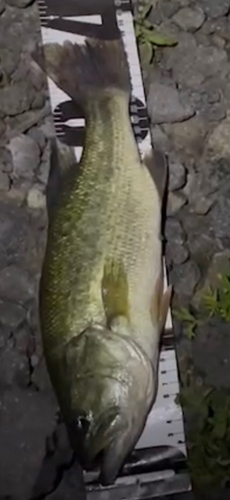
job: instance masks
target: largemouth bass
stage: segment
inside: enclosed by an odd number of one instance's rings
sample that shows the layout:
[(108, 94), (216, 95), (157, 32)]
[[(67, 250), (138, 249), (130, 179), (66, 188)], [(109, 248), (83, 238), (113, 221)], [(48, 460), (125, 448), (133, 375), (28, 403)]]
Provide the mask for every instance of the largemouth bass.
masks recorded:
[(67, 428), (70, 441), (83, 467), (87, 469), (98, 463), (101, 472), (100, 481), (105, 485), (114, 481), (126, 457), (133, 448), (142, 432), (156, 395), (159, 342), (169, 303), (170, 291), (163, 295), (161, 228), (161, 201), (156, 184), (147, 167), (140, 159), (129, 116), (130, 77), (122, 40), (110, 41), (91, 41), (82, 46), (66, 42), (63, 46), (53, 44), (45, 46), (46, 70), (51, 79), (74, 100), (83, 106), (86, 120), (86, 134), (83, 152), (78, 170), (74, 164), (65, 175), (55, 208), (50, 214), (47, 243), (40, 286), (40, 319), (45, 357), (50, 375)]

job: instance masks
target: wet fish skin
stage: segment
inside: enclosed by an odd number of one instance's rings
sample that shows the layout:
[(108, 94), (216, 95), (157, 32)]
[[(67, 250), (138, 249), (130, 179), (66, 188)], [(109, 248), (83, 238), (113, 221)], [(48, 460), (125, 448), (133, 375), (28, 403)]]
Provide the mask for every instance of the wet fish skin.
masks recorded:
[(80, 99), (84, 106), (86, 119), (86, 137), (83, 153), (78, 170), (71, 167), (63, 180), (63, 186), (54, 210), (50, 216), (46, 251), (43, 265), (40, 289), (40, 315), (44, 351), (50, 375), (69, 434), (70, 440), (84, 467), (90, 468), (98, 456), (101, 470), (101, 482), (105, 485), (114, 481), (125, 458), (135, 445), (142, 431), (156, 394), (158, 358), (162, 299), (161, 214), (161, 203), (156, 186), (145, 165), (141, 163), (130, 121), (128, 108), (130, 92), (128, 68), (121, 41), (107, 42), (90, 42), (84, 48), (68, 43), (63, 46), (52, 45), (46, 47), (47, 72), (57, 85), (76, 101)]

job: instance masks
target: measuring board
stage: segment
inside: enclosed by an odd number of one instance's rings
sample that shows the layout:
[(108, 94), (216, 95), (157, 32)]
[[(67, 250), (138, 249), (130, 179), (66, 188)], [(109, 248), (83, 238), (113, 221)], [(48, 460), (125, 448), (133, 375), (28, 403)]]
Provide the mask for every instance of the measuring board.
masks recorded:
[[(96, 484), (92, 484), (90, 477), (85, 475), (89, 497), (107, 500), (106, 491), (110, 500), (149, 498), (159, 497), (165, 494), (190, 491), (190, 481), (186, 465), (186, 451), (182, 409), (175, 401), (179, 388), (176, 357), (173, 339), (171, 313), (169, 312), (160, 354), (159, 371), (159, 382), (157, 398), (149, 417), (145, 428), (135, 448), (136, 471), (135, 475), (121, 475), (112, 487), (104, 488)], [(85, 37), (110, 40), (116, 39), (121, 31), (129, 66), (132, 89), (132, 97), (130, 103), (130, 113), (131, 121), (141, 157), (151, 150), (152, 146), (148, 116), (139, 59), (134, 29), (132, 6), (130, 0), (38, 0), (43, 45), (49, 43), (62, 43), (67, 40), (84, 45)], [(85, 135), (85, 122), (81, 109), (61, 90), (48, 77), (48, 83), (57, 141), (73, 148), (77, 161), (80, 159)], [(138, 464), (144, 460), (146, 456), (146, 473), (139, 474), (140, 468)], [(165, 273), (165, 286), (167, 286), (166, 268)]]

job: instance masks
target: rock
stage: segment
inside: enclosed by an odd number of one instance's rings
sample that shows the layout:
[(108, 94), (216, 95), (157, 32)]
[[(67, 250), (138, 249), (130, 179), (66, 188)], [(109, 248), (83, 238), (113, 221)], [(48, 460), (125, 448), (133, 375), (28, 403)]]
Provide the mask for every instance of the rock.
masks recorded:
[(6, 42), (1, 38), (2, 45), (1, 46), (1, 67), (2, 71), (6, 74), (7, 77), (10, 77), (14, 71), (15, 71), (18, 66), (20, 59), (20, 49), (19, 47), (14, 45), (14, 47), (7, 45), (9, 46), (4, 46)]
[(186, 181), (186, 172), (184, 166), (178, 161), (170, 158), (170, 155), (169, 158), (169, 186), (168, 186), (170, 191), (175, 191), (182, 188), (185, 185)]
[(20, 8), (24, 8), (28, 6), (29, 5), (35, 1), (33, 0), (7, 0), (7, 3), (12, 6)]
[(183, 213), (183, 219), (182, 223), (187, 236), (187, 241), (189, 248), (191, 254), (193, 259), (198, 265), (203, 277), (205, 276), (208, 269), (214, 253), (220, 251), (221, 245), (219, 241), (214, 239), (213, 234), (211, 231), (209, 220), (210, 214), (206, 216), (198, 216), (191, 213)]
[(179, 9), (180, 7), (180, 3), (176, 0), (173, 1), (169, 0), (162, 0), (162, 1), (156, 4), (152, 9), (150, 13), (149, 20), (154, 24), (160, 25), (158, 24), (160, 24), (167, 19), (171, 18)]
[(0, 270), (0, 297), (5, 300), (11, 300), (17, 302), (22, 303), (30, 298), (34, 293), (34, 285), (28, 275), (26, 271), (12, 264), (5, 268)]
[(188, 31), (194, 32), (200, 28), (204, 22), (205, 20), (205, 16), (203, 10), (200, 8), (196, 8), (194, 9), (187, 7), (180, 9), (173, 17), (174, 22), (180, 26), (183, 30)]
[(29, 208), (36, 209), (45, 209), (46, 207), (46, 197), (42, 192), (40, 188), (40, 186), (36, 185), (30, 189), (27, 196), (27, 203)]
[(153, 124), (172, 123), (176, 122), (180, 122), (184, 120), (189, 118), (194, 115), (193, 109), (188, 105), (183, 105), (180, 101), (180, 96), (178, 91), (172, 87), (159, 83), (151, 83), (148, 96), (148, 108), (150, 115), (151, 120)]
[(0, 474), (1, 494), (3, 498), (10, 498), (13, 500), (30, 500), (33, 486), (37, 478), (46, 450), (46, 441), (48, 437), (52, 432), (55, 426), (55, 418), (56, 404), (52, 396), (45, 395), (38, 392), (34, 392), (29, 389), (25, 390), (15, 387), (9, 391), (5, 391), (1, 398), (0, 454)]
[(29, 385), (30, 381), (30, 369), (28, 360), (26, 356), (18, 352), (10, 347), (1, 352), (0, 357), (0, 392), (4, 391), (8, 388), (12, 388), (15, 384), (19, 387), (25, 388)]
[(172, 71), (174, 80), (182, 87), (196, 88), (203, 83), (205, 79), (224, 71), (228, 72), (227, 61), (227, 53), (222, 49), (212, 46), (206, 47), (202, 45), (197, 46), (194, 36), (185, 33), (186, 37), (182, 37), (177, 46), (170, 52), (166, 51), (163, 60), (167, 68)]
[(206, 215), (210, 210), (213, 205), (215, 200), (210, 197), (209, 198), (197, 192), (196, 197), (194, 195), (195, 200), (194, 200), (192, 205), (190, 208), (191, 212), (192, 212), (198, 215)]
[[(59, 487), (56, 488), (57, 484), (57, 470), (66, 470), (70, 468), (73, 460), (73, 453), (70, 447), (66, 429), (63, 423), (58, 425), (48, 443), (47, 455), (43, 461), (42, 467), (33, 490), (33, 498), (45, 498), (50, 493), (56, 490), (59, 491)], [(77, 479), (77, 486), (76, 490), (79, 497), (79, 485), (80, 487), (79, 479)], [(78, 468), (74, 467), (75, 477), (78, 473)], [(66, 486), (66, 491), (69, 491), (67, 485)], [(63, 484), (66, 484), (65, 480)], [(64, 499), (65, 497), (65, 491), (64, 493)]]
[(50, 115), (45, 118), (44, 122), (40, 127), (40, 128), (44, 134), (47, 139), (51, 139), (56, 136), (55, 131), (53, 118), (50, 112)]
[(169, 152), (171, 149), (171, 145), (169, 139), (160, 126), (156, 125), (152, 127), (151, 128), (151, 133), (153, 141), (154, 147), (158, 150), (164, 153), (169, 153)]
[(187, 202), (186, 198), (183, 194), (179, 194), (171, 192), (168, 194), (167, 207), (167, 216), (170, 217), (176, 214)]
[(230, 119), (228, 118), (219, 124), (217, 126), (213, 131), (208, 140), (206, 149), (207, 153), (211, 155), (213, 160), (217, 160), (221, 158), (230, 158), (230, 143), (229, 139), (230, 135)]
[(228, 249), (218, 252), (214, 254), (208, 270), (207, 273), (205, 281), (202, 287), (202, 293), (203, 293), (209, 289), (210, 287), (214, 289), (219, 287), (220, 285), (221, 280), (220, 275), (227, 274), (229, 273), (230, 267), (230, 250)]
[(200, 4), (203, 9), (205, 13), (209, 18), (214, 19), (219, 17), (224, 16), (229, 12), (230, 8), (230, 0), (217, 0), (219, 1), (213, 0), (200, 0)]
[(26, 132), (29, 130), (48, 115), (50, 114), (50, 108), (49, 106), (45, 106), (42, 110), (34, 110), (28, 111), (16, 117), (10, 119), (10, 122), (8, 119), (8, 126), (9, 130), (8, 134), (8, 138), (11, 139), (18, 136), (18, 135)]
[(36, 94), (31, 105), (32, 109), (39, 109), (39, 110), (43, 108), (45, 104), (46, 97), (45, 96), (42, 92), (40, 92)]
[(190, 260), (181, 265), (174, 266), (170, 274), (170, 282), (172, 283), (174, 291), (178, 296), (182, 298), (187, 297), (191, 297), (193, 294), (199, 282), (201, 276), (200, 271), (197, 265), (192, 261)]
[(13, 170), (12, 156), (10, 152), (7, 148), (0, 148), (0, 171), (4, 173), (11, 173)]
[(10, 188), (10, 180), (8, 174), (1, 171), (0, 172), (0, 191), (8, 191)]
[(209, 323), (198, 328), (196, 336), (192, 344), (193, 356), (195, 367), (202, 373), (205, 378), (206, 385), (219, 389), (224, 388), (228, 389), (230, 382), (230, 359), (229, 355), (230, 349), (229, 323), (225, 323), (219, 319), (212, 319)]
[(0, 15), (4, 12), (5, 8), (5, 1), (4, 0), (0, 0)]
[(203, 114), (202, 115), (205, 120), (210, 121), (216, 121), (218, 122), (226, 118), (226, 107), (224, 102), (223, 101), (219, 103), (214, 103), (206, 108)]
[(0, 301), (0, 323), (4, 325), (14, 329), (20, 325), (23, 321), (25, 318), (26, 314), (26, 310), (21, 305), (10, 302)]
[(13, 176), (16, 178), (22, 177), (29, 180), (33, 178), (34, 174), (34, 170), (38, 167), (40, 159), (40, 151), (38, 146), (36, 142), (28, 136), (21, 134), (21, 135), (12, 139), (11, 140), (8, 147), (12, 155), (14, 168)]
[(28, 132), (27, 135), (38, 144), (39, 148), (42, 153), (46, 145), (46, 139), (44, 133), (40, 129), (36, 127), (32, 127)]
[(210, 230), (214, 238), (222, 241), (222, 245), (225, 247), (229, 247), (230, 243), (230, 228), (229, 224), (230, 216), (230, 189), (228, 184), (226, 184), (226, 189), (221, 192), (217, 193), (217, 198), (216, 202), (212, 208), (209, 215), (209, 224)]
[(48, 496), (47, 495), (47, 500), (70, 500), (75, 496), (76, 490), (78, 493), (77, 500), (85, 500), (85, 488), (84, 484), (82, 471), (79, 465), (76, 461), (69, 470), (68, 468), (64, 474), (61, 482), (55, 491)]
[(38, 169), (37, 176), (40, 182), (43, 184), (47, 185), (50, 170), (51, 160), (51, 147), (50, 142), (47, 142), (47, 143), (42, 156), (40, 165)]
[(14, 85), (7, 86), (3, 88), (0, 88), (0, 110), (7, 115), (12, 116), (23, 113), (23, 112), (28, 111), (31, 105), (34, 98), (34, 91), (27, 81), (21, 81)]
[(209, 19), (205, 22), (202, 28), (202, 32), (203, 32), (207, 35), (215, 35), (222, 38), (227, 41), (229, 41), (230, 40), (230, 36), (229, 29), (230, 21), (229, 17), (221, 17), (214, 20)]
[(199, 158), (202, 152), (204, 145), (204, 139), (207, 134), (205, 124), (202, 118), (198, 116), (196, 116), (184, 122), (167, 125), (164, 125), (164, 129), (167, 134), (172, 142), (176, 151), (181, 152), (181, 156), (187, 158), (191, 157), (191, 155), (193, 159)]
[(32, 379), (31, 377), (32, 382), (38, 390), (42, 390), (43, 391), (48, 390), (52, 390), (52, 388), (51, 384), (46, 365), (44, 357), (41, 357), (38, 362), (34, 368), (32, 375)]
[(223, 49), (225, 46), (225, 42), (226, 44), (225, 40), (222, 40), (224, 39), (216, 35), (213, 35), (212, 37), (212, 41), (214, 45), (216, 45), (217, 48)]
[(182, 264), (188, 259), (189, 255), (189, 251), (187, 245), (185, 241), (186, 240), (186, 236), (183, 230), (181, 223), (177, 219), (173, 218), (168, 218), (166, 222), (165, 231), (165, 236), (167, 241), (166, 252), (166, 257), (168, 265), (172, 262), (175, 264)]

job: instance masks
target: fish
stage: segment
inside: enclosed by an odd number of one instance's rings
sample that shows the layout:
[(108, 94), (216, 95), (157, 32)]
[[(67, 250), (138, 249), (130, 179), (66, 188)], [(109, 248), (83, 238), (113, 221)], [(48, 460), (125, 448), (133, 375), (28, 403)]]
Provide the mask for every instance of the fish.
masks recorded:
[(61, 177), (55, 203), (50, 207), (46, 246), (41, 275), (39, 293), (39, 307), (43, 349), (48, 370), (67, 430), (70, 442), (82, 467), (86, 470), (98, 467), (100, 484), (107, 486), (115, 481), (124, 462), (135, 446), (143, 430), (157, 392), (159, 349), (161, 333), (165, 324), (172, 289), (163, 290), (162, 236), (162, 198), (165, 170), (154, 161), (154, 155), (148, 155), (142, 162), (132, 128), (129, 111), (131, 87), (128, 63), (122, 38), (110, 41), (91, 39), (81, 45), (67, 41), (62, 44), (48, 44), (44, 46), (46, 73), (60, 89), (83, 108), (86, 125), (85, 141), (79, 165), (72, 163)]

